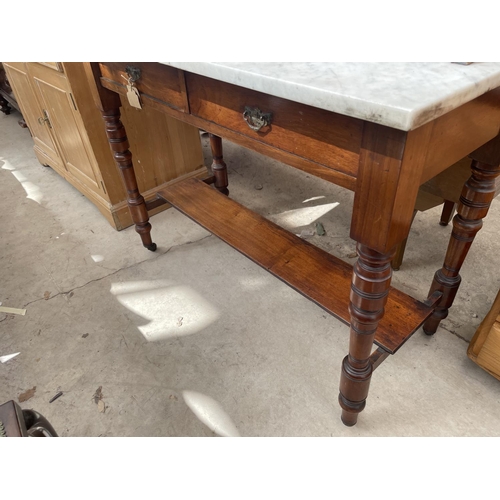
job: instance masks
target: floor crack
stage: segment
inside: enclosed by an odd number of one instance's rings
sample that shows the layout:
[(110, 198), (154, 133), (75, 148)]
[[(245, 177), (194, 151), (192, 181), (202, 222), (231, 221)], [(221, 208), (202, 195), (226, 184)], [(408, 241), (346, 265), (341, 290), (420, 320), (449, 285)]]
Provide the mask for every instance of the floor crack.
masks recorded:
[(441, 323), (440, 327), (455, 336), (467, 343), (470, 343), (470, 341), (457, 333), (455, 331), (451, 330), (443, 325)]
[[(118, 273), (119, 272), (130, 269), (134, 267), (149, 261), (149, 259), (145, 259), (145, 260), (132, 264), (129, 266), (118, 269), (106, 275), (99, 278), (94, 279), (82, 285), (78, 286), (66, 291), (62, 291), (57, 293), (46, 299), (42, 297), (29, 302), (23, 306), (24, 310), (28, 306), (36, 302), (47, 300), (51, 300), (61, 295), (66, 295), (76, 290), (83, 288), (92, 283), (105, 279)], [(176, 248), (191, 244), (200, 242), (212, 236), (211, 234), (210, 234), (197, 240), (187, 242), (172, 246), (167, 249), (161, 253), (157, 255), (157, 258), (161, 257)]]

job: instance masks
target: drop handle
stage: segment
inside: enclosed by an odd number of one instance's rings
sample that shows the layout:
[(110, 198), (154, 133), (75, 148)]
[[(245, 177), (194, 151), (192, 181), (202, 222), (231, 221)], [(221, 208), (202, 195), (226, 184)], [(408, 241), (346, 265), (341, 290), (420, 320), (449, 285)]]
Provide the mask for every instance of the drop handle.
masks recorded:
[(258, 131), (262, 128), (271, 124), (272, 118), (272, 113), (266, 113), (262, 112), (259, 108), (252, 108), (245, 105), (245, 109), (243, 113), (243, 117), (248, 126), (254, 131)]

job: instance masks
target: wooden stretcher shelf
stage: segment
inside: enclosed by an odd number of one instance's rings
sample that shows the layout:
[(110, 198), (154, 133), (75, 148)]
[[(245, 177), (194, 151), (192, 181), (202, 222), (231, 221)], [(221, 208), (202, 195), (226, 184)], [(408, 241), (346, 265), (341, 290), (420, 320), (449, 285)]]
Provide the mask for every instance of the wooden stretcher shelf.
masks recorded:
[[(349, 326), (349, 295), (352, 267), (348, 264), (280, 227), (225, 196), (202, 181), (194, 179), (188, 179), (157, 192), (160, 196), (177, 209), (253, 261)], [(385, 314), (380, 323), (375, 336), (375, 343), (391, 354), (395, 353), (401, 346), (422, 324), (434, 309), (391, 287), (385, 309)]]

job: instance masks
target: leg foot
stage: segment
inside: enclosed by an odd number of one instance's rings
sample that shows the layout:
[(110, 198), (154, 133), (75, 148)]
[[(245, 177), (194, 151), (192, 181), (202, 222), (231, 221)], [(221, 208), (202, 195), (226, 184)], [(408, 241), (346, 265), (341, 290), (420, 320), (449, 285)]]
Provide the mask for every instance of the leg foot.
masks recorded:
[(350, 427), (354, 426), (357, 422), (358, 414), (356, 413), (352, 413), (345, 411), (347, 410), (342, 410), (341, 419), (342, 423), (347, 426)]
[(157, 250), (157, 246), (156, 243), (152, 243), (148, 245), (145, 245), (146, 248), (151, 251), (154, 252)]
[(451, 220), (454, 214), (456, 207), (456, 203), (452, 202), (454, 201), (445, 200), (439, 224), (443, 226), (447, 226)]

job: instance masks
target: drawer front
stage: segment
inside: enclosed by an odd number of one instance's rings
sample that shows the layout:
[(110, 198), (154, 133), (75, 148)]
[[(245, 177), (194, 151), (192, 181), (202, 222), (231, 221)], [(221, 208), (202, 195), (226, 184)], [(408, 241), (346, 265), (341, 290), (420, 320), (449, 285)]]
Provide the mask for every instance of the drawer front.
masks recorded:
[[(186, 73), (186, 83), (189, 99), (189, 105), (191, 114), (215, 123), (271, 146), (313, 161), (355, 177), (357, 174), (363, 122), (360, 120), (247, 89), (190, 73)], [(243, 116), (246, 107), (257, 108), (264, 113), (272, 113), (271, 124), (257, 131), (250, 128)]]
[(120, 86), (126, 86), (128, 77), (125, 67), (130, 66), (140, 70), (140, 77), (133, 83), (140, 93), (159, 101), (173, 108), (184, 112), (188, 112), (188, 104), (183, 74), (179, 69), (156, 63), (99, 63), (104, 86), (115, 90), (116, 84)]

